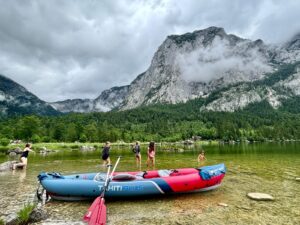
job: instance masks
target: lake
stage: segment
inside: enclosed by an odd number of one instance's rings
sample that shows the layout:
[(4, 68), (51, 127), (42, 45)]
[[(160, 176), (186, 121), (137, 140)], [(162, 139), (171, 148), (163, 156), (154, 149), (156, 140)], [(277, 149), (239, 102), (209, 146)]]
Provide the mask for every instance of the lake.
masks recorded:
[[(221, 186), (213, 191), (202, 193), (185, 194), (146, 199), (124, 200), (120, 201), (107, 199), (106, 204), (108, 211), (108, 224), (160, 224), (262, 224), (300, 224), (300, 182), (296, 181), (296, 177), (300, 177), (300, 143), (294, 142), (287, 143), (266, 143), (223, 145), (210, 145), (204, 146), (207, 160), (204, 165), (210, 165), (224, 162), (228, 170)], [(6, 220), (12, 218), (19, 209), (27, 202), (33, 201), (38, 183), (36, 177), (41, 171), (55, 171), (64, 174), (90, 172), (105, 171), (101, 164), (99, 149), (94, 152), (83, 153), (79, 151), (64, 151), (42, 155), (38, 154), (29, 156), (29, 164), (26, 171), (10, 171), (0, 173), (0, 217)], [(92, 202), (64, 202), (51, 200), (43, 206), (50, 215), (49, 219), (39, 224), (82, 224), (81, 219)], [(201, 146), (186, 147), (184, 153), (163, 151), (158, 149), (156, 157), (156, 169), (171, 169), (187, 167), (199, 167), (197, 159)], [(134, 155), (128, 147), (122, 148), (112, 147), (111, 158), (114, 163), (118, 155), (123, 156), (116, 171), (137, 171)], [(267, 202), (250, 200), (245, 196), (249, 192), (262, 192), (270, 194), (274, 197), (275, 201)], [(145, 148), (142, 148), (142, 170), (147, 170)], [(0, 163), (9, 160), (8, 156), (0, 155)], [(227, 207), (219, 206), (218, 203), (227, 203)]]

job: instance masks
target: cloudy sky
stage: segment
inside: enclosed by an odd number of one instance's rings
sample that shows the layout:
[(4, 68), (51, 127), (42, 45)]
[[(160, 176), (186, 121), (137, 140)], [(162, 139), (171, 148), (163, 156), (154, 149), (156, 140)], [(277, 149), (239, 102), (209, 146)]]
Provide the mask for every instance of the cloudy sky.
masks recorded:
[(279, 43), (285, 41), (296, 33), (300, 31), (300, 1), (288, 0), (253, 0), (249, 1), (239, 0), (187, 0), (183, 1), (173, 0), (112, 0), (51, 0), (47, 1), (33, 0), (0, 0), (0, 73), (18, 82), (42, 99), (48, 101), (55, 101), (70, 98), (95, 98), (104, 90), (114, 86), (129, 84), (137, 75), (147, 69), (155, 52), (167, 35), (184, 33), (213, 26), (223, 27), (227, 33), (233, 33), (245, 38), (256, 39), (260, 38), (269, 43)]

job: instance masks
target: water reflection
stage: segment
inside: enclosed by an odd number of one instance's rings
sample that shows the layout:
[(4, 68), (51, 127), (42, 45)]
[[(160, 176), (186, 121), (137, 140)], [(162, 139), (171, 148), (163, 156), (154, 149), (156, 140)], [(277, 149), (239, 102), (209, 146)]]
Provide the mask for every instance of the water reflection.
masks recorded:
[(26, 171), (28, 170), (24, 169), (21, 169), (17, 170), (12, 170), (12, 176), (14, 176), (18, 178), (19, 182), (19, 183), (23, 183), (26, 177)]

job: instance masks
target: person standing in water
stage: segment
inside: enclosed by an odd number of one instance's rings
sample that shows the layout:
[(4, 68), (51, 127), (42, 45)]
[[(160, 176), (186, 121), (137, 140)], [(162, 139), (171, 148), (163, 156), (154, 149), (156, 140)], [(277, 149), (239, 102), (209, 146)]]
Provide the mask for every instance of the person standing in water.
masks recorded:
[(31, 146), (32, 148), (31, 144), (27, 143), (21, 154), (20, 161), (20, 163), (18, 163), (14, 164), (12, 169), (14, 170), (18, 167), (21, 167), (26, 168), (28, 162), (28, 158), (29, 152), (31, 152), (35, 153), (32, 149), (31, 151)]
[(198, 156), (198, 163), (205, 161), (206, 159), (204, 150), (202, 150), (200, 154)]
[(110, 151), (110, 143), (108, 140), (102, 150), (102, 160), (104, 161), (103, 164), (105, 166), (110, 164), (111, 163), (109, 155)]
[(132, 149), (135, 154), (136, 162), (137, 166), (141, 166), (141, 155), (140, 146), (138, 141), (137, 140), (134, 146), (132, 146)]
[(150, 163), (153, 168), (155, 165), (155, 144), (152, 140), (149, 144), (149, 146), (147, 152), (148, 157), (147, 160), (147, 165), (149, 168)]

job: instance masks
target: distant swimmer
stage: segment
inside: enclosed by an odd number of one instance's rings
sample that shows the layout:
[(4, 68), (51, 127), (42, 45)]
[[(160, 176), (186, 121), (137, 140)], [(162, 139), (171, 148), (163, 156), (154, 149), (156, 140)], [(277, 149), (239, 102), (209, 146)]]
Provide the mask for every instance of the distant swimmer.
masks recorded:
[(28, 163), (28, 158), (29, 152), (31, 152), (36, 153), (32, 150), (31, 149), (32, 145), (28, 143), (25, 146), (24, 150), (22, 151), (20, 159), (20, 163), (18, 163), (14, 164), (12, 168), (14, 169), (12, 170), (14, 170), (19, 167), (21, 167), (26, 168), (26, 167)]

